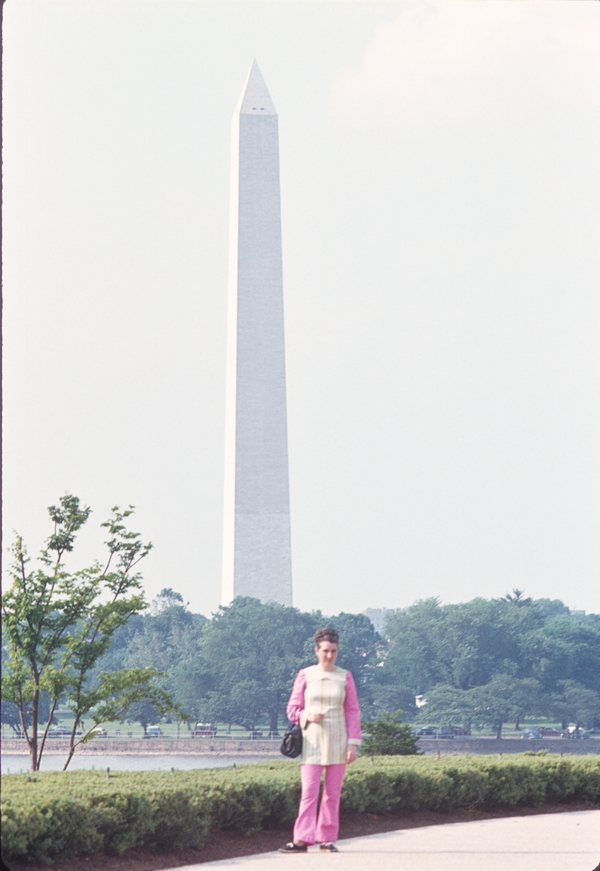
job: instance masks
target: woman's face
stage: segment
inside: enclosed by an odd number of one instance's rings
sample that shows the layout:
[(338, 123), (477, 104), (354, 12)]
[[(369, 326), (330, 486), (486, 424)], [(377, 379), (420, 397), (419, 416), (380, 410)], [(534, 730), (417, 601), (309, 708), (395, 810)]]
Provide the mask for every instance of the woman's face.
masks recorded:
[(323, 641), (315, 647), (315, 651), (320, 667), (325, 670), (334, 670), (335, 662), (338, 652), (338, 645), (329, 641)]

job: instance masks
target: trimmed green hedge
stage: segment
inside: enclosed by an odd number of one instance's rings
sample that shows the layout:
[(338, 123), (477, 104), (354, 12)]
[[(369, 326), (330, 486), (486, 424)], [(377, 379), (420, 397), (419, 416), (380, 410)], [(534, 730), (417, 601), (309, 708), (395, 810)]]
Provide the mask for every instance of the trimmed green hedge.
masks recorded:
[[(233, 828), (246, 834), (291, 824), (296, 816), (300, 790), (298, 766), (288, 760), (245, 765), (238, 768), (168, 772), (113, 772), (108, 779), (104, 771), (53, 772), (3, 776), (2, 854), (5, 861), (35, 861), (51, 864), (54, 857), (69, 858), (101, 852), (119, 854), (132, 847), (175, 849), (204, 846), (212, 829)], [(600, 804), (600, 756), (567, 757), (518, 755), (504, 758), (479, 756), (451, 757), (364, 757), (348, 768), (342, 796), (342, 813), (391, 812), (414, 808), (447, 811), (463, 807), (496, 808), (526, 806), (538, 807), (549, 801)]]
[(360, 760), (361, 764), (348, 769), (344, 784), (341, 809), (350, 812), (392, 812), (407, 809), (426, 809), (447, 812), (463, 807), (488, 809), (523, 807), (539, 807), (546, 803), (578, 802), (593, 805), (600, 803), (600, 756), (561, 757), (557, 755), (538, 757), (516, 755), (500, 759), (496, 756), (396, 757), (375, 757), (372, 766), (368, 760)]

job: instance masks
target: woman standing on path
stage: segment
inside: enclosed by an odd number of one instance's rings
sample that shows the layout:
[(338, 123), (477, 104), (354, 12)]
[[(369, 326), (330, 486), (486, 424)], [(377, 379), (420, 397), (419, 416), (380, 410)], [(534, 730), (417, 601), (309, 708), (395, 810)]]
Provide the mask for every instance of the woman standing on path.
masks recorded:
[[(293, 841), (281, 848), (281, 853), (307, 852), (307, 846), (320, 842), (320, 850), (338, 852), (333, 842), (338, 838), (340, 797), (346, 764), (355, 761), (361, 737), (359, 704), (354, 680), (350, 672), (335, 666), (340, 636), (334, 629), (324, 628), (315, 633), (315, 653), (319, 663), (301, 670), (297, 675), (287, 707), (287, 719), (303, 728), (303, 746), (301, 760), (301, 779), (302, 789), (298, 815), (294, 826)], [(322, 768), (325, 768), (325, 780), (322, 799), (317, 819), (317, 807)]]

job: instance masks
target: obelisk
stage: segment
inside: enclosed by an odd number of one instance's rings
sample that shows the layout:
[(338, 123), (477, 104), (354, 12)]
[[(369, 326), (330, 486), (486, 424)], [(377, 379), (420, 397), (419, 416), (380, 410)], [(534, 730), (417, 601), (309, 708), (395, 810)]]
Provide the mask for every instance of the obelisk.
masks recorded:
[(224, 518), (222, 604), (229, 604), (236, 596), (252, 596), (262, 601), (292, 605), (291, 553), (281, 234), (278, 128), (278, 116), (256, 61), (253, 62), (232, 121), (232, 147), (226, 397)]

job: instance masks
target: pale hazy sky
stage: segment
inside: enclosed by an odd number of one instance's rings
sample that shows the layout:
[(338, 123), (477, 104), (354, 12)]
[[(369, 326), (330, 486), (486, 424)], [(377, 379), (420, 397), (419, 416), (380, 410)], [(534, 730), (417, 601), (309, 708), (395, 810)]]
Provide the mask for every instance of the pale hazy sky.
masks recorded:
[(280, 131), (294, 600), (297, 607), (333, 612), (404, 606), (429, 595), (450, 602), (502, 595), (513, 587), (600, 612), (600, 394), (599, 339), (600, 145), (600, 3), (555, 0), (438, 2), (121, 0), (6, 0), (4, 21), (4, 548), (17, 528), (36, 552), (49, 532), (45, 508), (69, 490), (94, 508), (89, 532), (81, 537), (81, 558), (95, 555), (99, 524), (113, 504), (136, 504), (136, 525), (156, 546), (144, 569), (149, 598), (166, 585), (182, 592), (194, 610), (209, 614), (220, 601), (230, 121), (252, 58), (256, 56), (279, 113)]

